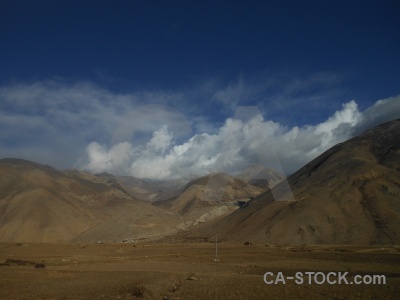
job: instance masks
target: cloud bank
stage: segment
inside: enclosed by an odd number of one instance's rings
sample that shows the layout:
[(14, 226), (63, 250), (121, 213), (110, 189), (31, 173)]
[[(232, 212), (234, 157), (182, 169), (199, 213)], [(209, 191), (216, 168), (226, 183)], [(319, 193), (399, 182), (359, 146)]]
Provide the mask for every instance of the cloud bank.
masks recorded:
[(82, 167), (90, 171), (95, 172), (107, 171), (123, 173), (142, 178), (163, 179), (205, 174), (212, 172), (221, 171), (233, 174), (245, 168), (248, 164), (257, 163), (283, 171), (287, 174), (292, 173), (337, 143), (347, 140), (371, 125), (376, 125), (383, 120), (393, 119), (400, 116), (400, 96), (380, 101), (361, 113), (355, 100), (344, 104), (341, 110), (336, 112), (325, 121), (314, 126), (309, 126), (287, 128), (275, 122), (265, 120), (261, 114), (257, 114), (251, 118), (245, 121), (235, 118), (228, 118), (215, 134), (202, 133), (194, 135), (182, 144), (173, 144), (173, 132), (164, 126), (154, 132), (152, 138), (144, 145), (135, 146), (126, 142), (117, 144), (108, 149), (95, 142), (91, 143), (87, 149), (89, 163)]
[[(173, 131), (176, 138), (184, 138), (192, 133), (191, 125), (184, 114), (168, 103), (180, 98), (180, 94), (167, 92), (142, 92), (126, 94), (112, 92), (90, 83), (83, 82), (70, 84), (62, 81), (50, 80), (28, 84), (13, 84), (0, 87), (0, 157), (15, 157), (28, 159), (54, 166), (61, 169), (81, 166), (81, 160), (85, 160), (85, 149), (93, 140), (101, 144), (115, 145), (127, 141), (137, 144), (145, 143), (154, 132), (166, 124)], [(92, 162), (91, 166), (102, 164), (104, 170), (121, 165), (120, 159), (115, 159), (115, 152), (102, 154), (93, 146), (89, 149), (91, 154), (97, 153), (98, 157), (91, 155)], [(117, 153), (122, 155), (127, 151), (118, 149)]]
[[(143, 91), (122, 94), (110, 91), (90, 83), (68, 83), (54, 80), (24, 84), (0, 85), (0, 157), (14, 157), (23, 158), (54, 166), (60, 169), (75, 167), (95, 173), (105, 172), (154, 179), (175, 178), (205, 174), (217, 171), (234, 174), (253, 163), (258, 163), (290, 174), (332, 146), (381, 123), (400, 117), (400, 96), (384, 99), (361, 111), (356, 100), (344, 102), (342, 107), (323, 120), (299, 126), (287, 125), (272, 120), (271, 116), (282, 111), (284, 103), (292, 105), (293, 101), (283, 101), (279, 109), (265, 113), (260, 102), (270, 103), (271, 94), (264, 95), (260, 84), (253, 89), (242, 80), (237, 83), (218, 87), (215, 83), (202, 86), (197, 89), (176, 92), (166, 91)], [(313, 102), (302, 102), (304, 119), (308, 112), (308, 107)], [(240, 101), (244, 98), (257, 98), (259, 102), (254, 106), (252, 102)], [(230, 117), (224, 117), (228, 110)], [(226, 113), (214, 112), (218, 109)], [(311, 80), (313, 87), (316, 82)], [(289, 97), (293, 87), (288, 92)], [(286, 110), (292, 110), (290, 105)]]

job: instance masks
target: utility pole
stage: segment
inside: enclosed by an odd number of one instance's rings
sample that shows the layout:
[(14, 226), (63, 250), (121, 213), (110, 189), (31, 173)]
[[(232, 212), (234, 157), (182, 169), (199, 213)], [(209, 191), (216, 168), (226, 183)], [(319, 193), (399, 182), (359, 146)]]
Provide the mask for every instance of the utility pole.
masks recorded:
[(215, 247), (215, 251), (216, 253), (214, 261), (219, 261), (218, 256), (218, 239), (217, 234), (216, 232)]

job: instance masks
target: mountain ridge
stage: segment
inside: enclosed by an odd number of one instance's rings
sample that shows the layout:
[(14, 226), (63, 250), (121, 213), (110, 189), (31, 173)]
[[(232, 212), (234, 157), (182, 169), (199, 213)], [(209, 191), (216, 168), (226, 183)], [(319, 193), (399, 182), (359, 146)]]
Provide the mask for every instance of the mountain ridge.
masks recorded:
[[(194, 179), (183, 185), (183, 181), (147, 183), (131, 177), (121, 184), (121, 177), (106, 173), (94, 175), (78, 170), (59, 171), (51, 167), (20, 159), (10, 158), (0, 159), (0, 241), (23, 242), (91, 242), (99, 240), (110, 242), (158, 238), (169, 235), (172, 239), (179, 230), (179, 237), (213, 238), (216, 232), (223, 241), (248, 241), (256, 243), (307, 244), (400, 244), (400, 134), (400, 119), (380, 125), (329, 149), (287, 178), (271, 188), (265, 190), (250, 183), (223, 173), (214, 173)], [(144, 199), (136, 199), (132, 192), (143, 195)], [(134, 182), (143, 183), (138, 189), (134, 190)], [(156, 193), (159, 201), (148, 201)]]
[[(179, 220), (173, 214), (137, 200), (122, 190), (104, 183), (91, 180), (89, 175), (78, 172), (71, 173), (71, 171), (66, 174), (50, 167), (19, 159), (1, 159), (0, 164), (0, 240), (11, 242), (69, 242), (88, 231), (96, 231), (95, 228), (112, 220), (119, 218), (129, 212), (133, 213), (131, 219), (119, 227), (128, 227), (132, 224), (140, 221), (142, 225), (155, 224), (159, 232), (169, 232), (179, 226)], [(148, 236), (153, 234), (143, 229), (137, 232), (137, 236)], [(86, 236), (83, 240), (89, 241), (102, 236), (100, 235)], [(116, 235), (113, 240), (117, 240), (125, 237)], [(116, 231), (124, 231), (119, 228), (115, 228)]]
[[(272, 189), (250, 201), (245, 206), (222, 219), (207, 225), (188, 235), (212, 237), (217, 230), (221, 239), (270, 243), (297, 244), (305, 243), (318, 244), (400, 244), (400, 150), (400, 119), (383, 124), (345, 142), (335, 145), (288, 177), (289, 185), (279, 184)], [(292, 191), (296, 200), (275, 201), (274, 195), (283, 195)]]

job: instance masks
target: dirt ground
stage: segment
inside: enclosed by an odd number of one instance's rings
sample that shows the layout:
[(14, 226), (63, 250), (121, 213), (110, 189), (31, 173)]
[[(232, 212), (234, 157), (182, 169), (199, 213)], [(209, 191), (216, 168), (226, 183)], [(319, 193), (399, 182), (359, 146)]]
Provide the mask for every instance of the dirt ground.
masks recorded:
[[(198, 299), (397, 299), (400, 294), (400, 246), (303, 246), (269, 245), (218, 244), (218, 261), (214, 261), (215, 257), (215, 243), (156, 244), (66, 244), (0, 244), (0, 299)], [(285, 284), (266, 284), (263, 277), (267, 271), (276, 274), (266, 278), (274, 280), (279, 271), (285, 276), (294, 276), (296, 272), (307, 272), (307, 271), (328, 273), (333, 272), (349, 272), (347, 279), (352, 282), (354, 275), (386, 275), (386, 284), (324, 284), (307, 283), (306, 276), (303, 284), (297, 284), (292, 280), (287, 279)]]

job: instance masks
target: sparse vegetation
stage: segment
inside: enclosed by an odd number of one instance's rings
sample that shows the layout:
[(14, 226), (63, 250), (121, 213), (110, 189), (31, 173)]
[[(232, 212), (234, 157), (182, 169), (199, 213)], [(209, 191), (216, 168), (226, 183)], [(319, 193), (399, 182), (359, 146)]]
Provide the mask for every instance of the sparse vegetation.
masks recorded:
[(128, 293), (133, 296), (137, 298), (143, 298), (144, 295), (146, 290), (143, 286), (140, 286), (136, 287), (132, 287), (128, 288)]
[[(108, 299), (263, 299), (267, 296), (272, 299), (281, 299), (283, 294), (287, 298), (304, 298), (317, 299), (331, 296), (339, 299), (362, 298), (396, 299), (400, 278), (398, 271), (400, 267), (399, 248), (391, 246), (337, 246), (281, 245), (269, 244), (267, 248), (262, 244), (244, 248), (243, 243), (219, 243), (219, 252), (221, 259), (218, 264), (210, 262), (214, 256), (214, 245), (207, 243), (190, 243), (164, 244), (144, 244), (140, 247), (133, 248), (128, 244), (88, 244), (85, 249), (75, 245), (39, 245), (31, 244), (29, 248), (16, 246), (0, 247), (0, 257), (6, 257), (18, 250), (21, 257), (29, 257), (33, 259), (11, 259), (5, 260), (9, 266), (0, 268), (0, 299), (86, 299), (91, 300)], [(293, 276), (296, 271), (341, 271), (350, 270), (351, 276), (358, 274), (383, 274), (387, 276), (387, 285), (296, 285), (292, 284), (266, 285), (263, 281), (264, 272), (282, 272), (287, 276)], [(35, 269), (44, 266), (43, 260), (52, 261), (51, 266), (39, 275)], [(69, 259), (63, 261), (60, 257)]]
[(8, 266), (15, 265), (22, 266), (31, 265), (35, 265), (35, 263), (31, 261), (28, 261), (16, 259), (7, 259), (3, 264), (2, 262), (1, 266)]

